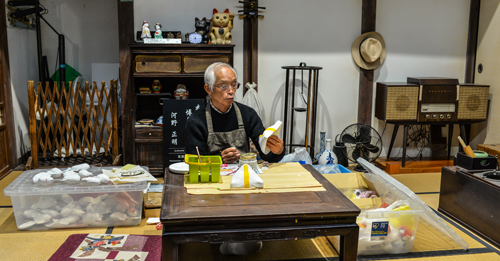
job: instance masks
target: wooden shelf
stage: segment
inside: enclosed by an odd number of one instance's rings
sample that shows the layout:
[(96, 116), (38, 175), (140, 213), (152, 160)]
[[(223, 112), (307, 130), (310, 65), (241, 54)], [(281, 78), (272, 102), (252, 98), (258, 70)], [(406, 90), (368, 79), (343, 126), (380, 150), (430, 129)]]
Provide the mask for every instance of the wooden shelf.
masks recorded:
[(139, 96), (147, 96), (152, 97), (157, 96), (161, 97), (166, 96), (171, 96), (171, 94), (169, 93), (137, 93), (134, 95)]
[(204, 75), (204, 73), (167, 73), (157, 72), (153, 73), (149, 72), (148, 73), (134, 72), (133, 75), (133, 77), (153, 77), (157, 78), (176, 77), (203, 77)]
[[(122, 91), (127, 95), (122, 101), (126, 109), (122, 116), (126, 119), (123, 128), (123, 137), (129, 137), (123, 144), (123, 150), (124, 162), (147, 166), (150, 168), (150, 173), (161, 176), (164, 172), (164, 157), (165, 147), (163, 143), (163, 128), (158, 126), (152, 127), (134, 127), (135, 120), (142, 118), (151, 118), (156, 119), (163, 114), (163, 108), (158, 102), (163, 98), (168, 98), (171, 93), (171, 101), (177, 84), (184, 84), (188, 90), (190, 99), (204, 99), (206, 95), (204, 88), (204, 70), (213, 60), (227, 60), (229, 64), (233, 64), (234, 45), (188, 44), (143, 44), (138, 43), (129, 45), (131, 59), (129, 65), (130, 85)], [(173, 69), (179, 72), (136, 72), (136, 57), (140, 55), (162, 56), (175, 55), (182, 57), (179, 61), (179, 68)], [(163, 87), (161, 93), (139, 93), (139, 87), (150, 86), (155, 79), (159, 79)], [(186, 73), (185, 70), (197, 73)]]

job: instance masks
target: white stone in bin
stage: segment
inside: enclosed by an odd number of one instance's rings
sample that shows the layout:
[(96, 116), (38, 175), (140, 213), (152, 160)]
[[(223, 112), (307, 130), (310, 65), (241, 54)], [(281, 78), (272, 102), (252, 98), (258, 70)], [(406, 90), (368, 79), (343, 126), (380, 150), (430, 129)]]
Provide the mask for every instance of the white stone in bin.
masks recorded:
[(88, 170), (90, 169), (90, 165), (86, 163), (81, 164), (77, 165), (71, 167), (71, 170), (76, 171), (84, 170)]
[(93, 174), (85, 169), (82, 169), (78, 171), (78, 175), (83, 178), (88, 177), (92, 177), (93, 175)]

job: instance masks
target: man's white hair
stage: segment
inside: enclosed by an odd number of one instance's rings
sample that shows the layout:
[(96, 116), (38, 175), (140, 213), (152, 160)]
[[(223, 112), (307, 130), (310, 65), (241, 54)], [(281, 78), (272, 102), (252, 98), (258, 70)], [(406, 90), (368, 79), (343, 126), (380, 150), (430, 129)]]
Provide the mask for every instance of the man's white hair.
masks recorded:
[(227, 67), (231, 69), (234, 73), (237, 79), (237, 73), (235, 69), (230, 65), (226, 63), (220, 62), (216, 62), (207, 67), (204, 76), (205, 85), (206, 84), (210, 86), (212, 93), (214, 90), (214, 85), (216, 81), (216, 76), (219, 71), (224, 67)]

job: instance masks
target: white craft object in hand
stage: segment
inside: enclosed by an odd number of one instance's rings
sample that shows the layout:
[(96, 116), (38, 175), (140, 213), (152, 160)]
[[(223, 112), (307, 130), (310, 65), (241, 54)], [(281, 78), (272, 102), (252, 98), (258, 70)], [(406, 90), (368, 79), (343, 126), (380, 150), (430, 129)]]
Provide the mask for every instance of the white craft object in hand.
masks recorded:
[(82, 177), (83, 178), (88, 177), (92, 177), (93, 175), (92, 173), (87, 170), (83, 169), (78, 171), (78, 175)]
[(241, 166), (233, 176), (231, 180), (231, 184), (230, 187), (233, 188), (244, 188), (245, 186), (245, 169), (247, 170), (248, 174), (248, 178), (249, 188), (263, 188), (263, 181), (259, 175), (250, 167), (246, 164), (242, 166)]
[(82, 164), (76, 165), (71, 167), (71, 170), (75, 171), (86, 170), (90, 169), (90, 165), (86, 163), (84, 163)]
[(280, 132), (281, 132), (282, 122), (278, 120), (275, 124), (265, 129), (265, 130), (261, 136), (259, 138), (259, 144), (263, 153), (267, 155), (270, 151), (267, 147), (267, 141), (269, 137), (273, 135), (278, 136), (279, 136)]

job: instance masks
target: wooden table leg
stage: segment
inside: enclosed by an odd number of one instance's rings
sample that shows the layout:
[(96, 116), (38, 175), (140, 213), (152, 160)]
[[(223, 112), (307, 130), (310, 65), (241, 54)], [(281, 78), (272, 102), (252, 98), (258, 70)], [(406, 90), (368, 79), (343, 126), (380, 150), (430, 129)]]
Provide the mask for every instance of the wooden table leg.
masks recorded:
[(402, 163), (402, 167), (405, 167), (406, 155), (407, 139), (409, 125), (404, 125), (404, 129), (403, 142), (403, 148)]
[(162, 261), (177, 261), (178, 259), (178, 244), (171, 239), (171, 238), (163, 236), (162, 239)]
[(342, 261), (353, 261), (357, 260), (358, 245), (359, 237), (359, 226), (355, 225), (357, 226), (351, 228), (350, 232), (345, 235), (341, 235), (340, 238), (340, 246), (339, 260)]
[(454, 124), (448, 124), (448, 138), (447, 151), (447, 155), (449, 159), (451, 151), (451, 146), (453, 134)]
[(387, 156), (387, 159), (391, 158), (390, 157), (390, 156), (393, 146), (399, 127), (399, 125), (397, 124), (395, 124), (392, 135), (389, 148)]

